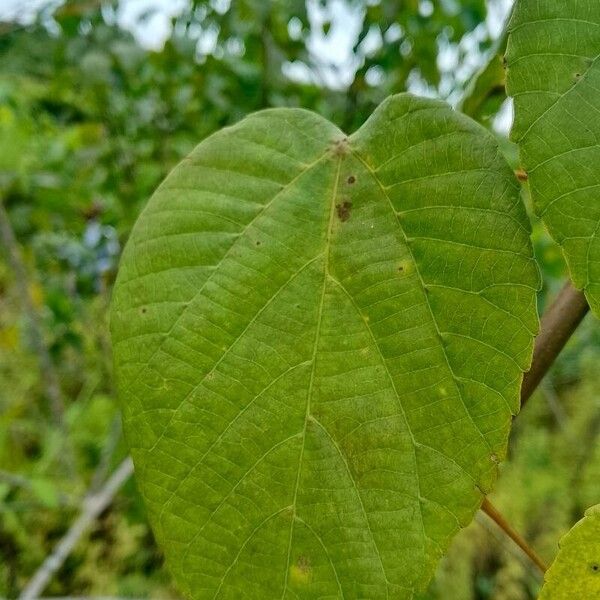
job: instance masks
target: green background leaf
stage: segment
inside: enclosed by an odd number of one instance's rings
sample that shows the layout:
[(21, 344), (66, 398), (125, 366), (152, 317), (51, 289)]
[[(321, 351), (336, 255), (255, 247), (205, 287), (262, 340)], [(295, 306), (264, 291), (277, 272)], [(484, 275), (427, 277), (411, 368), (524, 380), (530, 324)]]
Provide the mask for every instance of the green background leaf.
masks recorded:
[(600, 504), (587, 510), (584, 518), (580, 521), (562, 538), (558, 555), (545, 577), (545, 584), (538, 600), (570, 600), (575, 598), (590, 599), (600, 597)]
[(506, 74), (504, 66), (504, 56), (506, 48), (507, 36), (505, 32), (496, 42), (492, 48), (487, 62), (471, 80), (457, 108), (466, 115), (482, 123), (488, 123), (498, 112), (506, 98)]
[(515, 121), (511, 137), (519, 144), (523, 168), (528, 172), (530, 189), (537, 213), (542, 217), (551, 234), (562, 247), (575, 285), (584, 290), (594, 312), (600, 316), (600, 149), (600, 3), (596, 0), (580, 0), (573, 2), (558, 0), (541, 0), (536, 2), (518, 1), (509, 28), (509, 39), (507, 51), (507, 89), (515, 104)]
[(186, 594), (195, 598), (409, 598), (429, 580), (452, 535), (469, 522), (495, 479), (498, 462), (504, 458), (511, 418), (518, 410), (522, 372), (528, 368), (537, 326), (536, 297), (538, 275), (529, 240), (529, 226), (516, 182), (490, 134), (441, 102), (402, 95), (388, 99), (350, 139), (326, 120), (304, 110), (276, 109), (255, 114), (205, 140), (161, 185), (138, 221), (126, 248), (113, 298), (112, 327), (116, 367), (126, 431), (153, 526), (173, 574)]

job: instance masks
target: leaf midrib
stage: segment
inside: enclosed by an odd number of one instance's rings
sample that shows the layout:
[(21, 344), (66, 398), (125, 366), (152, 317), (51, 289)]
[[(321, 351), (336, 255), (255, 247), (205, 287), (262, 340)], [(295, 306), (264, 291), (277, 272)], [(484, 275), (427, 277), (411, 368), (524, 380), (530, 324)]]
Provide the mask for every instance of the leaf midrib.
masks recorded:
[[(349, 478), (355, 490), (381, 569), (385, 583), (386, 598), (389, 598), (389, 582), (377, 543), (360, 492), (344, 455), (326, 427), (311, 414), (311, 401), (313, 390), (323, 314), (328, 279), (333, 279), (329, 269), (331, 244), (336, 202), (339, 186), (343, 156), (339, 156), (337, 170), (334, 183), (327, 230), (324, 254), (323, 280), (313, 347), (312, 366), (307, 393), (306, 408), (303, 432), (303, 441), (299, 457), (297, 474), (292, 505), (292, 512), (287, 558), (281, 600), (283, 600), (287, 590), (294, 528), (297, 517), (297, 500), (307, 434), (307, 428), (309, 420), (317, 424), (327, 436), (336, 450), (345, 466)], [(344, 594), (338, 579), (343, 598)]]
[(306, 404), (302, 437), (302, 444), (298, 461), (298, 466), (292, 502), (292, 511), (287, 556), (281, 600), (284, 598), (287, 588), (294, 527), (297, 510), (297, 498), (305, 448), (308, 422), (310, 417), (311, 403), (311, 398), (314, 382), (316, 360), (322, 320), (330, 255), (332, 225), (341, 169), (341, 156), (338, 160), (337, 171), (334, 182), (328, 222), (324, 253), (323, 280), (317, 318), (311, 363), (311, 369), (307, 391)]

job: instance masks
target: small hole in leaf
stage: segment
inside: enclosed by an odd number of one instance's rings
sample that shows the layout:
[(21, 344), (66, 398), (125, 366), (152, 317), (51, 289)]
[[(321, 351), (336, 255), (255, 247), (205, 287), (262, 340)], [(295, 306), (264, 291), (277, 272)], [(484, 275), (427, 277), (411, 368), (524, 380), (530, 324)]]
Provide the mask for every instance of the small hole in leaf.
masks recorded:
[(261, 245), (261, 241), (257, 240), (255, 243), (256, 246), (260, 246)]
[(142, 307), (141, 309), (141, 313), (144, 314), (147, 312), (147, 308), (146, 307)]
[(351, 185), (355, 183), (356, 181), (356, 177), (354, 175), (350, 175), (347, 180), (347, 183)]
[(600, 573), (600, 564), (598, 563), (592, 563), (590, 566), (590, 570), (594, 573)]

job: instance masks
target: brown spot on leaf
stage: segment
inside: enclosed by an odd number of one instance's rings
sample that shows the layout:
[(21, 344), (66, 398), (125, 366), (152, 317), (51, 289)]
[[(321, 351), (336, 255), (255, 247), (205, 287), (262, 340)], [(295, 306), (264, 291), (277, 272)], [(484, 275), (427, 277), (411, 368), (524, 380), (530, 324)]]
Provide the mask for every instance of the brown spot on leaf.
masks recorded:
[(336, 205), (336, 210), (338, 218), (343, 222), (349, 220), (351, 214), (352, 204), (349, 200), (346, 200), (341, 203)]
[(141, 313), (144, 314), (148, 313), (147, 312), (147, 308), (146, 307), (142, 307), (141, 309)]
[(310, 584), (312, 577), (312, 569), (308, 557), (304, 556), (300, 556), (294, 563), (290, 565), (289, 573), (290, 577), (290, 581), (299, 586), (306, 586)]
[(517, 177), (519, 181), (524, 182), (528, 180), (528, 173), (523, 169), (518, 169), (514, 172)]
[(342, 157), (347, 155), (349, 151), (349, 142), (347, 137), (339, 139), (332, 142), (332, 151), (335, 156)]
[(304, 573), (309, 573), (311, 569), (310, 562), (307, 556), (300, 556), (298, 559), (297, 564), (298, 568)]
[(347, 183), (350, 185), (354, 184), (356, 182), (356, 178), (354, 175), (350, 175), (347, 179)]

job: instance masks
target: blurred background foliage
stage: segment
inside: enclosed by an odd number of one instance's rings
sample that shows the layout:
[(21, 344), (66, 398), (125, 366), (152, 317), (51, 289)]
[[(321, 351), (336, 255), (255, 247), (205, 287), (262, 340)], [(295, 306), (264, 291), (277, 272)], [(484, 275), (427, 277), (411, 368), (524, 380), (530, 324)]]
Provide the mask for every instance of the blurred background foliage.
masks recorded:
[[(165, 41), (153, 28), (152, 1), (117, 2), (84, 0), (77, 2), (38, 2), (36, 11), (26, 11), (23, 1), (0, 24), (0, 224), (2, 248), (0, 264), (0, 596), (15, 598), (76, 517), (86, 492), (97, 489), (126, 454), (112, 380), (107, 308), (121, 249), (137, 215), (164, 175), (204, 137), (255, 110), (273, 106), (300, 106), (318, 111), (348, 131), (356, 130), (385, 96), (408, 89), (447, 99), (494, 131), (513, 166), (518, 167), (515, 149), (506, 138), (507, 106), (504, 93), (502, 12), (511, 2), (475, 0), (183, 0), (172, 14)], [(587, 507), (600, 501), (600, 397), (600, 327), (589, 316), (518, 420), (493, 501), (548, 562), (554, 557), (559, 538)], [(163, 599), (178, 598), (155, 545), (134, 480), (130, 480), (84, 536), (47, 587), (47, 596), (106, 595)], [(535, 598), (540, 581), (532, 565), (481, 515), (457, 539), (423, 600), (526, 600)], [(541, 310), (567, 277), (561, 253), (534, 218), (534, 245), (545, 278), (539, 306)], [(347, 58), (332, 60), (330, 49), (346, 28)], [(138, 6), (133, 25), (123, 26), (124, 4)]]

